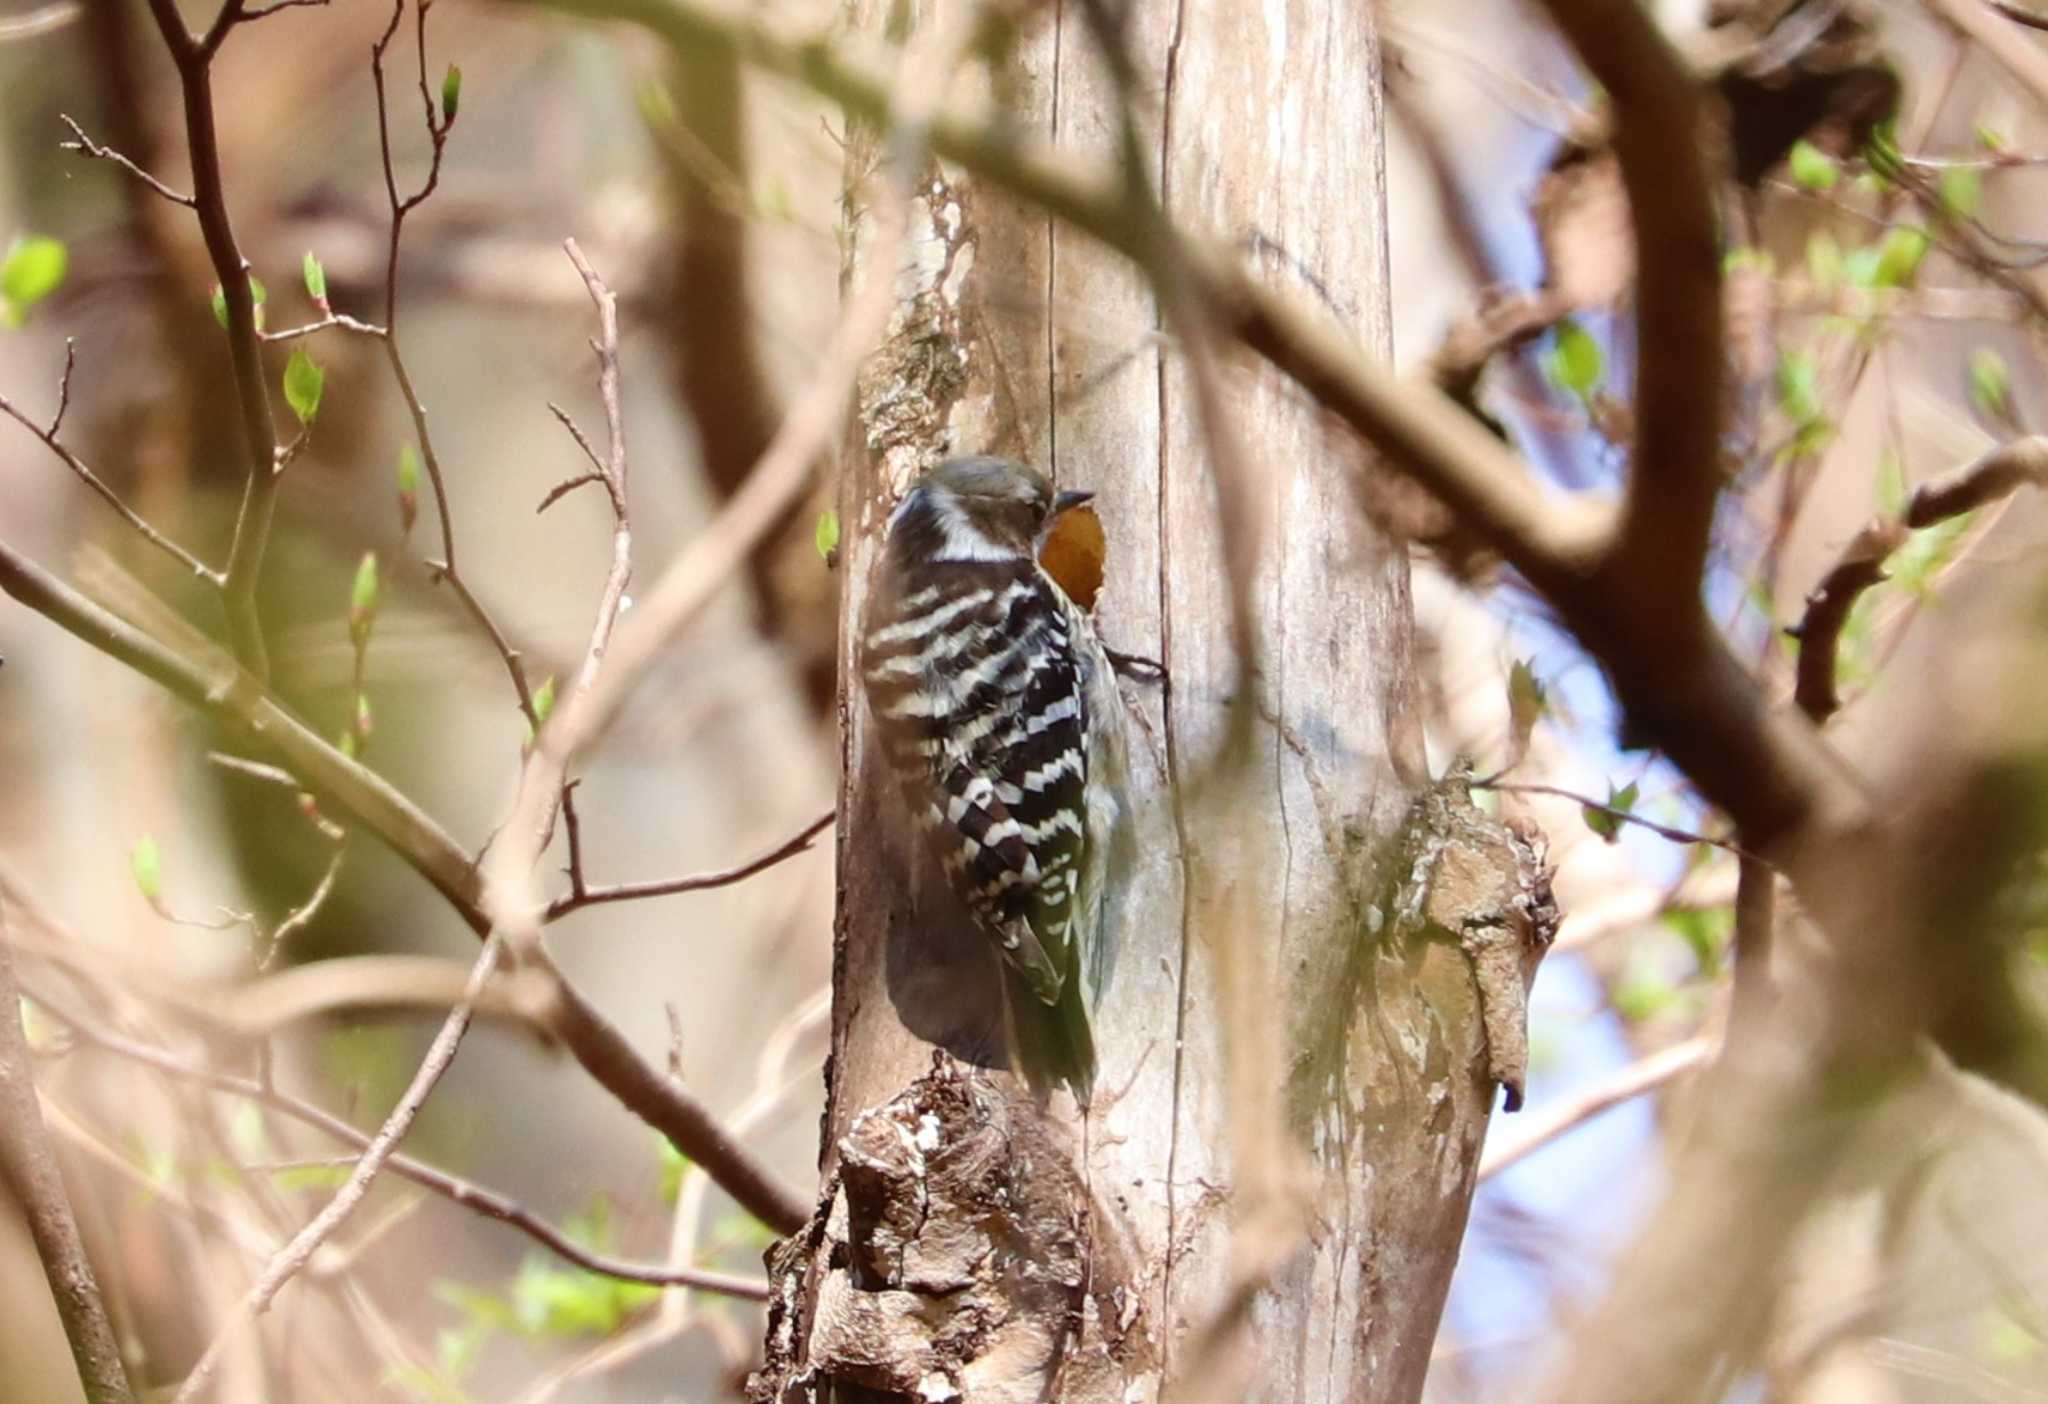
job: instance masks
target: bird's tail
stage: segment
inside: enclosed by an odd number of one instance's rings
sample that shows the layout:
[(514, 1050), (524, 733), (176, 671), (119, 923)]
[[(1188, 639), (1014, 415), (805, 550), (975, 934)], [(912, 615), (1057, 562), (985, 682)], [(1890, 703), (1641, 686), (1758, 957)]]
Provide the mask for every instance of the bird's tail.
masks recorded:
[(1038, 1101), (1044, 1103), (1058, 1085), (1066, 1085), (1082, 1108), (1089, 1106), (1096, 1069), (1096, 1051), (1082, 982), (1071, 975), (1063, 982), (1060, 998), (1050, 1006), (1038, 998), (1014, 973), (1006, 970), (1004, 983), (1008, 1040), (1015, 1069), (1024, 1077)]

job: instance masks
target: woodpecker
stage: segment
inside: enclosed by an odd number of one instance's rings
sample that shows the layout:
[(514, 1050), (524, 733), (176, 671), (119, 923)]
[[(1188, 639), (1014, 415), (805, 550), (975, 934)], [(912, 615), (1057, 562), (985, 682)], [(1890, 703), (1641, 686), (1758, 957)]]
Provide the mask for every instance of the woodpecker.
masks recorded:
[(910, 813), (945, 877), (1001, 957), (1012, 1057), (1040, 1099), (1061, 1081), (1086, 1105), (1096, 1065), (1089, 1011), (1109, 968), (1103, 916), (1106, 869), (1123, 836), (1125, 753), (1123, 705), (1110, 660), (1088, 617), (1039, 564), (1039, 550), (1060, 514), (1090, 500), (1092, 492), (1055, 491), (1043, 475), (1015, 461), (974, 455), (947, 460), (915, 480), (891, 516), (864, 623), (863, 676), (884, 749)]

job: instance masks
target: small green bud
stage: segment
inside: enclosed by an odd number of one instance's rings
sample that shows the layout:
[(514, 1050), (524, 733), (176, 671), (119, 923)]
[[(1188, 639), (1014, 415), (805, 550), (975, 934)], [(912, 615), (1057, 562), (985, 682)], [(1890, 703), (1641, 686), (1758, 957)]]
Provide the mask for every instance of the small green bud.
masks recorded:
[(376, 553), (367, 551), (360, 562), (352, 583), (348, 619), (351, 638), (356, 648), (360, 649), (366, 643), (379, 604), (380, 586)]
[(162, 888), (161, 880), (162, 866), (159, 846), (152, 836), (146, 834), (137, 839), (130, 853), (131, 872), (138, 889), (146, 901), (153, 907), (161, 906)]
[(399, 454), (396, 473), (397, 495), (403, 532), (409, 533), (417, 519), (421, 472), (421, 461), (417, 450), (411, 443), (402, 444)]
[(444, 125), (452, 125), (458, 113), (461, 93), (462, 77), (460, 68), (451, 63), (446, 71), (441, 89), (441, 105)]
[(329, 310), (327, 284), (323, 265), (313, 252), (307, 250), (302, 259), (302, 272), (308, 296), (323, 313)]

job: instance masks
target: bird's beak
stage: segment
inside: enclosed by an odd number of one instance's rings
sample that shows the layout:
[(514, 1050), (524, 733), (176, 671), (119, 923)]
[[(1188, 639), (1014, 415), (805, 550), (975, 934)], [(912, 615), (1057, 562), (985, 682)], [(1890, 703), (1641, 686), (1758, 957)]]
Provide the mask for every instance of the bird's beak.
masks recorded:
[(1069, 510), (1083, 505), (1092, 500), (1095, 495), (1092, 491), (1082, 491), (1071, 490), (1058, 492), (1053, 500), (1052, 516), (1056, 517)]

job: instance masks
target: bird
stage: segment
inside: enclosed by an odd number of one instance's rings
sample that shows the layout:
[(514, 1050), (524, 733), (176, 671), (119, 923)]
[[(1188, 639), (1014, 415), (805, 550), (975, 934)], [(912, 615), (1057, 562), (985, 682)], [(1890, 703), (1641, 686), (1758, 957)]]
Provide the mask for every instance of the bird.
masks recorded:
[(1089, 617), (1040, 564), (1039, 551), (1061, 515), (1092, 500), (1092, 491), (1056, 490), (1043, 474), (1015, 460), (974, 454), (945, 460), (913, 480), (890, 516), (864, 615), (861, 672), (884, 752), (912, 824), (1001, 963), (1010, 1056), (1042, 1104), (1061, 1083), (1086, 1107), (1097, 1071), (1091, 1012), (1111, 967), (1105, 900), (1112, 854), (1127, 843), (1125, 716), (1112, 662)]

